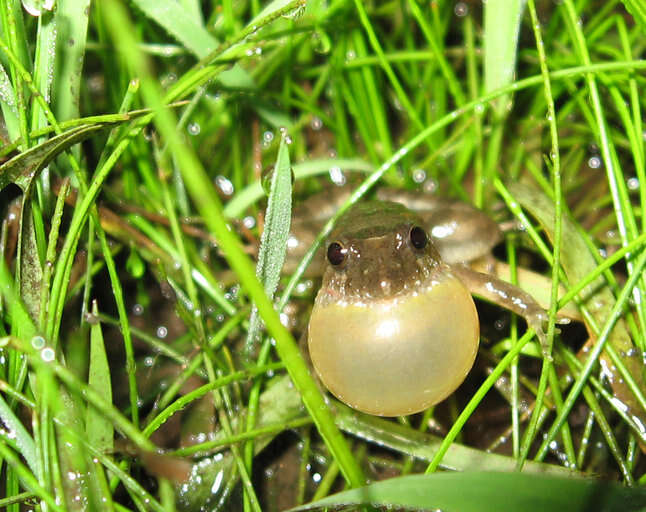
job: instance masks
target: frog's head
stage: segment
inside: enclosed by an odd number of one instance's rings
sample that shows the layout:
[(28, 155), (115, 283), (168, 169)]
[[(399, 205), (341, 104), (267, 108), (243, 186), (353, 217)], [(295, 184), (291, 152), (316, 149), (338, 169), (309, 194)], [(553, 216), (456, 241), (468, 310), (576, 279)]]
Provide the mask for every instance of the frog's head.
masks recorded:
[(323, 288), (329, 291), (331, 301), (348, 301), (353, 302), (387, 300), (420, 288), (430, 281), (441, 266), (440, 257), (423, 226), (421, 219), (398, 203), (373, 201), (356, 204), (343, 216), (330, 236), (326, 249), (327, 264), (323, 279)]

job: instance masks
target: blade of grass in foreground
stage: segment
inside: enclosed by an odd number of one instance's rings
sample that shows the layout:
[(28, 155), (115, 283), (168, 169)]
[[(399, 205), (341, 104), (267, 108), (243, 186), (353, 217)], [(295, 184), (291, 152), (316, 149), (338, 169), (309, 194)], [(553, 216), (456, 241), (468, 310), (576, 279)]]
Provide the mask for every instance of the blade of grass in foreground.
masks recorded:
[[(256, 274), (264, 286), (267, 296), (272, 299), (279, 283), (281, 272), (285, 259), (291, 221), (292, 197), (292, 175), (288, 147), (288, 135), (283, 132), (276, 162), (271, 178), (269, 188), (269, 195), (265, 218), (265, 224), (261, 237)], [(258, 415), (260, 395), (264, 379), (262, 375), (258, 375), (250, 392), (246, 428), (248, 432), (255, 427)], [(246, 346), (247, 356), (251, 355), (256, 347), (260, 332), (261, 324), (257, 309), (253, 307), (250, 319)], [(271, 339), (265, 339), (255, 364), (260, 365), (266, 364), (271, 352)], [(250, 474), (254, 455), (254, 440), (245, 443), (245, 463)]]
[(646, 491), (642, 489), (627, 488), (619, 485), (592, 479), (563, 478), (541, 475), (532, 475), (517, 473), (466, 472), (462, 473), (442, 473), (431, 475), (413, 475), (381, 481), (361, 488), (343, 492), (291, 510), (295, 512), (362, 505), (420, 510), (459, 510), (463, 512), (480, 512), (484, 510), (522, 510), (526, 512), (553, 510), (566, 510), (573, 512), (596, 510), (623, 512), (642, 510), (646, 503)]

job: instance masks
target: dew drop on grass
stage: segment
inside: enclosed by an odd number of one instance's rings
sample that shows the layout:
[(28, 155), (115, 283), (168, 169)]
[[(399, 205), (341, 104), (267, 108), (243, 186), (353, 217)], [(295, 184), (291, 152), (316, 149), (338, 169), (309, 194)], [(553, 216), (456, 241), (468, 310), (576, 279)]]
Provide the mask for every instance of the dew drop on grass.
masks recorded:
[(50, 347), (45, 347), (41, 352), (41, 359), (45, 362), (50, 362), (54, 360), (55, 358), (55, 351)]
[(464, 2), (457, 2), (454, 8), (454, 12), (456, 16), (460, 17), (464, 17), (468, 14), (469, 10), (468, 5)]
[(224, 195), (229, 196), (233, 195), (234, 191), (234, 187), (231, 181), (227, 178), (219, 174), (215, 179), (215, 183), (216, 185)]
[(196, 122), (192, 122), (194, 123), (189, 123), (187, 127), (187, 130), (189, 134), (194, 136), (199, 134), (201, 130), (200, 124)]
[(15, 106), (15, 102), (13, 90), (8, 76), (5, 71), (4, 67), (0, 64), (0, 101), (10, 107), (12, 111), (16, 112)]
[(45, 339), (41, 336), (37, 335), (39, 336), (34, 336), (31, 341), (31, 343), (32, 347), (36, 350), (38, 350), (42, 349), (45, 345)]
[(336, 166), (330, 167), (329, 173), (331, 181), (336, 185), (341, 186), (346, 183), (346, 178), (342, 171), (340, 167)]
[(22, 0), (22, 4), (24, 9), (31, 15), (35, 17), (38, 17), (42, 15), (43, 11), (50, 11), (54, 8), (55, 0)]
[(423, 183), (426, 179), (427, 176), (425, 171), (422, 169), (416, 169), (412, 171), (412, 178), (414, 182), (419, 184)]
[(254, 217), (250, 215), (245, 217), (244, 217), (242, 221), (244, 227), (248, 229), (251, 229), (255, 227), (256, 223), (255, 217)]
[(592, 169), (597, 169), (601, 167), (601, 159), (597, 156), (593, 156), (589, 158), (588, 162), (588, 166)]

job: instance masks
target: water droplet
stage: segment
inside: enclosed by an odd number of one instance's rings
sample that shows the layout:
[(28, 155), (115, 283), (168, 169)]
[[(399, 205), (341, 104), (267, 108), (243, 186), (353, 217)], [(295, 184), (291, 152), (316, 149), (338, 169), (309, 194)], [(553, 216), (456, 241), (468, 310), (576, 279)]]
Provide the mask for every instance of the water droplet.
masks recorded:
[(426, 171), (422, 169), (416, 169), (412, 171), (412, 178), (414, 182), (419, 184), (424, 182), (426, 180), (427, 174), (426, 176)]
[(254, 228), (256, 224), (256, 219), (252, 216), (247, 216), (243, 218), (242, 222), (244, 227), (248, 229), (250, 229)]
[(45, 339), (41, 336), (37, 335), (32, 338), (31, 343), (32, 347), (36, 350), (38, 350), (42, 349), (45, 345)]
[(460, 17), (464, 17), (468, 14), (469, 10), (467, 3), (461, 2), (456, 3), (456, 4), (454, 8), (454, 12), (456, 16)]
[(597, 156), (593, 156), (589, 158), (588, 162), (588, 166), (592, 169), (596, 169), (600, 168), (602, 163), (601, 159)]
[(431, 194), (437, 191), (438, 187), (438, 182), (434, 179), (430, 179), (426, 180), (423, 186), (423, 191), (426, 193)]
[(134, 305), (132, 309), (132, 313), (137, 316), (138, 316), (142, 315), (144, 311), (144, 306), (138, 303)]
[(55, 351), (50, 347), (45, 347), (41, 352), (41, 359), (45, 362), (50, 362), (54, 360), (55, 358)]
[(629, 189), (634, 191), (639, 189), (639, 179), (636, 177), (630, 177), (627, 181), (627, 185)]
[(166, 337), (168, 335), (168, 331), (166, 327), (164, 326), (159, 326), (156, 331), (156, 333), (157, 337), (162, 339)]
[(194, 136), (199, 134), (201, 129), (200, 124), (196, 122), (195, 122), (188, 124), (187, 129), (189, 134)]
[(333, 183), (339, 186), (343, 186), (346, 182), (346, 178), (342, 171), (340, 167), (336, 166), (332, 166), (329, 171), (330, 178)]
[(41, 16), (44, 10), (49, 11), (53, 9), (56, 0), (22, 0), (22, 4), (24, 9), (31, 15), (36, 17)]
[(327, 33), (321, 30), (316, 30), (312, 35), (312, 44), (314, 51), (320, 54), (325, 54), (329, 53), (332, 47), (332, 43)]
[(220, 189), (223, 194), (227, 196), (231, 196), (234, 192), (234, 187), (231, 181), (227, 178), (221, 175), (218, 175), (215, 180), (216, 186)]
[(265, 131), (262, 136), (262, 146), (266, 148), (267, 147), (271, 144), (274, 139), (274, 133), (270, 131)]

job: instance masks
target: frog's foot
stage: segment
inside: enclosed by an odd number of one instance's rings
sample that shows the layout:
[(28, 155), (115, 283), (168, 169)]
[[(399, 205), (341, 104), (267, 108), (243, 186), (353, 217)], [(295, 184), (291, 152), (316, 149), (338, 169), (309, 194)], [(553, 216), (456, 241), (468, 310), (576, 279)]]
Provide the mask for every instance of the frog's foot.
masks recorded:
[(548, 316), (546, 312), (530, 294), (520, 288), (489, 274), (478, 272), (462, 264), (450, 266), (452, 271), (469, 289), (472, 293), (501, 306), (523, 317), (527, 323), (535, 332), (539, 340), (544, 357), (552, 362), (551, 352), (545, 329), (548, 321)]

